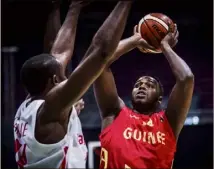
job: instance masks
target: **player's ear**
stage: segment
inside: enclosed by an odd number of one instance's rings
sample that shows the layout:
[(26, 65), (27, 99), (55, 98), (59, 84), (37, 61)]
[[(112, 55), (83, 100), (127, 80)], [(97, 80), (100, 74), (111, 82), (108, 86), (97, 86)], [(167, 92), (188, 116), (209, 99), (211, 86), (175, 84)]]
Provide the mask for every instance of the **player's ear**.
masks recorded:
[(161, 97), (160, 95), (158, 99), (159, 104), (161, 104), (163, 99), (162, 95)]
[(55, 75), (53, 75), (52, 79), (52, 83), (55, 85), (59, 83), (59, 80), (57, 76)]

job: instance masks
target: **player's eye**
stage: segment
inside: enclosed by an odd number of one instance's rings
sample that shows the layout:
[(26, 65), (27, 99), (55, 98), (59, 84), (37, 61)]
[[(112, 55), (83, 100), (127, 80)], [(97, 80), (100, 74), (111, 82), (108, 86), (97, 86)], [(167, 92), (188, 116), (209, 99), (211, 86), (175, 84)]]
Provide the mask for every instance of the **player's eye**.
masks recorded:
[(139, 81), (137, 84), (136, 83), (134, 87), (136, 88), (139, 88), (141, 84)]
[(135, 84), (134, 88), (138, 88), (139, 86), (139, 84)]
[(150, 84), (151, 89), (152, 88), (155, 88), (155, 85), (154, 84)]
[(147, 82), (146, 81), (145, 85), (147, 88), (151, 88), (151, 84)]

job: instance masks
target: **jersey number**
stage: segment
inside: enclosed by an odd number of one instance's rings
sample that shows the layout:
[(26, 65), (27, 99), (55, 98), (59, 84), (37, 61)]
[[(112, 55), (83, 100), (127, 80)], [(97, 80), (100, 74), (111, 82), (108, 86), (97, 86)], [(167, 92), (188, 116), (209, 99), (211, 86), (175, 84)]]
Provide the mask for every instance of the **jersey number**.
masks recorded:
[[(105, 148), (101, 148), (100, 159), (100, 165), (103, 161), (104, 164), (103, 169), (107, 169), (108, 167), (108, 152)], [(131, 169), (131, 167), (129, 167), (126, 163), (124, 166), (125, 169)]]

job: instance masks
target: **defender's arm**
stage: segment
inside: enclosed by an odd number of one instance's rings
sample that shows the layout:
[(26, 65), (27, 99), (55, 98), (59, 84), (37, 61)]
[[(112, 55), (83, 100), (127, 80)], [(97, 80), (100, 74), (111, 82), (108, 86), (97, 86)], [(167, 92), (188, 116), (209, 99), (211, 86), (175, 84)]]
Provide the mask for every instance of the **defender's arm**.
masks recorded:
[(69, 7), (69, 9), (66, 17), (64, 22), (57, 35), (50, 52), (51, 54), (52, 55), (57, 58), (62, 65), (63, 67), (64, 73), (65, 71), (67, 66), (73, 55), (76, 32), (77, 24), (79, 16), (82, 6), (81, 1), (73, 1)]
[[(68, 108), (69, 108), (82, 96), (101, 73), (111, 58), (117, 47), (125, 27), (126, 22), (129, 11), (131, 7), (132, 1), (120, 1), (101, 27), (95, 35), (89, 48), (86, 54), (88, 57), (81, 63), (79, 65), (70, 76), (67, 81), (62, 82), (50, 91), (47, 95), (45, 99), (45, 103), (43, 106), (42, 110), (47, 117), (49, 116), (51, 111), (53, 116), (51, 120), (55, 120), (59, 119), (60, 112), (62, 112)], [(42, 118), (47, 119), (49, 118)]]
[(49, 54), (52, 47), (57, 34), (61, 26), (60, 17), (60, 1), (58, 0), (53, 2), (52, 3), (52, 7), (51, 11), (48, 16), (48, 20), (47, 20), (45, 33), (44, 40), (44, 52)]

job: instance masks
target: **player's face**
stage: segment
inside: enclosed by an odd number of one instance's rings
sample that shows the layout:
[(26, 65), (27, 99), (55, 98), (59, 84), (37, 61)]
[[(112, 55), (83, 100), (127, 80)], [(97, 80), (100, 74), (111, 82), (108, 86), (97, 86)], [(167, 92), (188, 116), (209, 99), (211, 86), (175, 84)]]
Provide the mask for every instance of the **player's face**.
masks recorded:
[(158, 82), (153, 78), (148, 76), (144, 76), (140, 78), (139, 78), (135, 84), (132, 93), (132, 100), (136, 103), (148, 104), (152, 104), (154, 102), (158, 100), (159, 95), (159, 91)]

